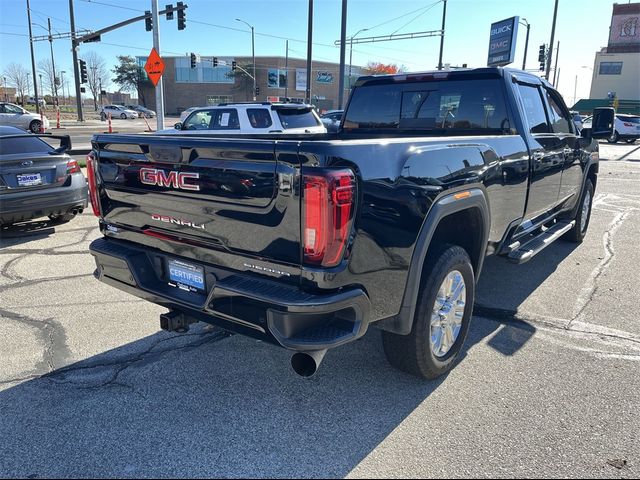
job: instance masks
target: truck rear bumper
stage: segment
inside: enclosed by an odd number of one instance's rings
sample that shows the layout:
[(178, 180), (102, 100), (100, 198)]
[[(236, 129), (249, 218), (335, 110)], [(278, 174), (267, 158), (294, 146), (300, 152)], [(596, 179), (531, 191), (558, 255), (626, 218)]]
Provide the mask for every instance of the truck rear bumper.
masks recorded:
[[(95, 257), (97, 268), (94, 274), (100, 281), (144, 299), (181, 313), (190, 318), (216, 325), (226, 330), (261, 339), (295, 351), (312, 351), (333, 348), (361, 337), (368, 329), (370, 302), (363, 289), (354, 288), (327, 294), (311, 294), (298, 288), (255, 276), (242, 274), (172, 256), (158, 250), (143, 248), (129, 242), (101, 237), (90, 244), (90, 252)], [(200, 291), (174, 287), (168, 279), (167, 263), (169, 259), (178, 259), (203, 268), (206, 289)]]

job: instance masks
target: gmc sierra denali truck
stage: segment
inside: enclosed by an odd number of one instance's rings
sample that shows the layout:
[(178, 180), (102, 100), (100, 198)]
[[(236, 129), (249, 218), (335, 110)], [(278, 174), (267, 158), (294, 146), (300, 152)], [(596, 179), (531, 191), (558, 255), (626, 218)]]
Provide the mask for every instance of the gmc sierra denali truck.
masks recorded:
[(354, 86), (338, 133), (312, 135), (266, 135), (257, 137), (130, 135), (95, 135), (87, 166), (91, 203), (103, 236), (89, 246), (97, 265), (95, 276), (103, 282), (169, 309), (160, 319), (162, 329), (181, 332), (200, 320), (292, 350), (292, 368), (304, 377), (314, 374), (327, 350), (360, 338), (371, 325), (382, 329), (383, 347), (391, 365), (423, 378), (435, 378), (451, 369), (464, 343), (472, 313), (475, 288), (486, 254), (504, 255), (515, 262), (524, 263), (561, 236), (580, 243), (587, 231), (598, 171), (598, 141), (612, 133), (613, 109), (594, 111), (593, 128), (578, 131), (563, 100), (548, 82), (520, 70), (485, 68), (360, 78)]

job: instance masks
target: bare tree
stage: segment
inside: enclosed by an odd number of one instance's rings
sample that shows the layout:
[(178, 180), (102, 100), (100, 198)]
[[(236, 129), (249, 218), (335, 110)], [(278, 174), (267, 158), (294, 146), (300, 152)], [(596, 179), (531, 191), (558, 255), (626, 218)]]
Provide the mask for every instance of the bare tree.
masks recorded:
[(109, 83), (109, 72), (106, 66), (106, 64), (103, 58), (95, 52), (91, 51), (84, 54), (84, 58), (87, 63), (87, 67), (88, 85), (94, 101), (94, 108), (97, 112), (98, 107), (97, 100), (99, 97), (101, 88), (106, 89)]
[(54, 97), (54, 75), (51, 60), (47, 58), (39, 61), (38, 64), (38, 74), (42, 77), (42, 81), (40, 86), (44, 95), (45, 89), (50, 91), (51, 97)]
[(6, 66), (3, 72), (3, 76), (7, 78), (9, 84), (16, 88), (17, 95), (20, 99), (21, 103), (24, 104), (25, 98), (24, 98), (28, 93), (29, 72), (27, 68), (20, 64), (14, 62)]

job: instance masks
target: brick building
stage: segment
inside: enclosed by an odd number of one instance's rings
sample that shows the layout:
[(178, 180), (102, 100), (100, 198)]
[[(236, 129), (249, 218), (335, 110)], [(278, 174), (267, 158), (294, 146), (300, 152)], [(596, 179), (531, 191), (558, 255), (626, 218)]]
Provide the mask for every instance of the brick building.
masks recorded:
[[(245, 75), (230, 76), (232, 61), (250, 71), (253, 57), (217, 57), (217, 67), (213, 66), (214, 56), (200, 57), (192, 69), (189, 56), (162, 57), (166, 66), (163, 74), (165, 107), (166, 114), (178, 114), (189, 107), (212, 105), (224, 102), (243, 102), (252, 100), (253, 81)], [(300, 102), (304, 101), (306, 86), (306, 59), (275, 57), (256, 57), (256, 85), (259, 90), (256, 101), (282, 101), (286, 98)], [(339, 71), (339, 63), (312, 61), (311, 102), (320, 110), (338, 109)], [(146, 82), (141, 89), (140, 103), (156, 111), (154, 88), (152, 84)], [(352, 66), (352, 82), (361, 74), (361, 67)], [(345, 78), (345, 100), (348, 94), (348, 78)], [(143, 66), (147, 57), (138, 57), (138, 63)], [(348, 64), (345, 69), (348, 73)]]

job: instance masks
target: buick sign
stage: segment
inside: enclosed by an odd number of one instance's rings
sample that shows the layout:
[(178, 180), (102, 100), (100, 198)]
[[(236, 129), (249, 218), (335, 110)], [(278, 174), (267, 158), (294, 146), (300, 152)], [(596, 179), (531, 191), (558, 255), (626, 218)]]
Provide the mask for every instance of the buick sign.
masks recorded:
[(519, 17), (515, 16), (492, 24), (490, 31), (490, 40), (487, 66), (503, 66), (514, 62), (518, 26), (519, 22)]

